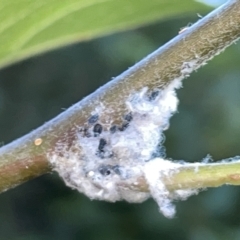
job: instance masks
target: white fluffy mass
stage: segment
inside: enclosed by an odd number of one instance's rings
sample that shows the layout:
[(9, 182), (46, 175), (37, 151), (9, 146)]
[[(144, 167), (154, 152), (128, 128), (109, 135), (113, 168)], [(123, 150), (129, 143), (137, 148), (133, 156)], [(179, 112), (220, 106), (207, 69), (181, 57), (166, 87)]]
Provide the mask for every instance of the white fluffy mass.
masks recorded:
[[(138, 92), (133, 93), (126, 101), (127, 110), (126, 114), (122, 117), (122, 125), (114, 125), (110, 119), (107, 123), (102, 120), (107, 111), (113, 111), (108, 109), (101, 103), (89, 117), (84, 126), (78, 126), (76, 134), (76, 139), (70, 147), (65, 143), (59, 142), (55, 150), (49, 154), (49, 159), (54, 168), (64, 180), (67, 185), (83, 193), (92, 199), (106, 200), (113, 202), (121, 200), (125, 200), (129, 202), (141, 202), (152, 196), (158, 204), (161, 212), (167, 217), (174, 217), (175, 210), (172, 200), (186, 197), (186, 192), (175, 191), (174, 194), (169, 192), (161, 180), (162, 177), (167, 177), (178, 171), (179, 164), (164, 160), (165, 156), (165, 152), (162, 143), (164, 139), (163, 131), (169, 128), (169, 121), (171, 117), (177, 110), (178, 100), (176, 96), (175, 89), (180, 87), (180, 80), (177, 79), (164, 89), (156, 89), (150, 92), (147, 87)], [(143, 178), (148, 182), (150, 192), (140, 192), (139, 187)], [(186, 63), (183, 67), (183, 75), (188, 74), (188, 69), (193, 67)]]

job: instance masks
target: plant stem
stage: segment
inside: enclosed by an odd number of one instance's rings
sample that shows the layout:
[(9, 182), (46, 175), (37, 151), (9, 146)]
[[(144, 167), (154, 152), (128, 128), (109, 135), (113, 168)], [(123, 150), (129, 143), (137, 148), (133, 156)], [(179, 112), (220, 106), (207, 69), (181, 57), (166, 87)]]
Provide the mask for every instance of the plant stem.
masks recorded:
[[(157, 88), (163, 88), (176, 79), (181, 80), (233, 43), (240, 37), (240, 0), (232, 0), (200, 20), (195, 24), (166, 44), (132, 67), (98, 90), (57, 117), (35, 131), (5, 146), (0, 149), (0, 191), (4, 191), (17, 185), (25, 181), (50, 171), (51, 169), (48, 162), (47, 156), (56, 146), (59, 141), (64, 142), (70, 147), (75, 138), (75, 133), (78, 126), (83, 126), (87, 121), (92, 112), (101, 101), (109, 111), (105, 117), (110, 117), (114, 122), (122, 122), (122, 117), (126, 110), (125, 100), (134, 92), (146, 87), (150, 90)], [(214, 168), (204, 168), (197, 174), (193, 175), (193, 170), (183, 168), (183, 173), (179, 172), (174, 181), (185, 184), (186, 180), (185, 176), (189, 175), (189, 179), (196, 177), (195, 185), (204, 178), (209, 177), (208, 172)], [(39, 145), (34, 142), (38, 138), (42, 139), (42, 143)], [(227, 169), (227, 164), (225, 164), (223, 172)], [(238, 174), (238, 172), (232, 172), (232, 174)], [(168, 187), (174, 188), (174, 183), (173, 185)], [(218, 178), (222, 178), (221, 174)]]
[(240, 185), (240, 160), (235, 162), (226, 162), (198, 165), (200, 164), (188, 164), (179, 168), (179, 172), (173, 175), (169, 178), (164, 180), (166, 184), (166, 187), (170, 190), (187, 189), (192, 188), (197, 189), (195, 188), (217, 187), (225, 184), (236, 185)]

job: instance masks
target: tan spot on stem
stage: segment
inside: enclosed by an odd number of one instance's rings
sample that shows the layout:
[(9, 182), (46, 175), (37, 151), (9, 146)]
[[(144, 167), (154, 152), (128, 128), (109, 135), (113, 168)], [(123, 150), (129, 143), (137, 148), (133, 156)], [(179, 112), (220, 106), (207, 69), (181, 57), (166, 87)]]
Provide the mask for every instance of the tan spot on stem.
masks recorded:
[(43, 141), (41, 138), (38, 138), (34, 140), (34, 144), (37, 146), (41, 145)]

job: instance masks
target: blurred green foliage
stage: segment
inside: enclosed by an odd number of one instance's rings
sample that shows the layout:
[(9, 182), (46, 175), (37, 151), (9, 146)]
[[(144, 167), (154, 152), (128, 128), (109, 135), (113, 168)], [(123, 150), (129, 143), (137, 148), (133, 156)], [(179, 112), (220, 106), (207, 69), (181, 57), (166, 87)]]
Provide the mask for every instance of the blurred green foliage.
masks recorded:
[(72, 43), (91, 39), (117, 31), (129, 29), (161, 19), (181, 13), (186, 13), (203, 9), (207, 9), (206, 5), (200, 3), (192, 0), (181, 0), (181, 4), (176, 0), (152, 0), (150, 1), (142, 0), (50, 0), (32, 1), (34, 0), (0, 0), (0, 67), (5, 66), (22, 59), (55, 48)]
[[(194, 196), (184, 202), (177, 203), (177, 216), (171, 220), (164, 218), (158, 211), (157, 206), (151, 199), (142, 204), (131, 204), (123, 202), (111, 203), (91, 201), (81, 194), (66, 187), (57, 175), (53, 174), (38, 178), (0, 195), (0, 239), (19, 240), (64, 240), (68, 239), (73, 240), (136, 240), (235, 240), (240, 239), (240, 216), (237, 212), (240, 208), (240, 192), (238, 187), (224, 187), (201, 192), (198, 196)], [(43, 55), (33, 58), (4, 69), (0, 73), (0, 126), (1, 132), (0, 141), (5, 144), (19, 137), (44, 123), (87, 95), (103, 84), (129, 67), (146, 55), (166, 42), (176, 35), (181, 27), (197, 20), (197, 13), (180, 17), (136, 30), (113, 35), (85, 43), (74, 45)], [(171, 119), (171, 127), (166, 133), (166, 141), (167, 157), (175, 159), (182, 159), (188, 161), (199, 161), (209, 153), (216, 159), (222, 159), (240, 154), (238, 141), (240, 108), (240, 44), (236, 44), (220, 55), (203, 68), (184, 81), (183, 88), (177, 92), (180, 99), (179, 112)]]

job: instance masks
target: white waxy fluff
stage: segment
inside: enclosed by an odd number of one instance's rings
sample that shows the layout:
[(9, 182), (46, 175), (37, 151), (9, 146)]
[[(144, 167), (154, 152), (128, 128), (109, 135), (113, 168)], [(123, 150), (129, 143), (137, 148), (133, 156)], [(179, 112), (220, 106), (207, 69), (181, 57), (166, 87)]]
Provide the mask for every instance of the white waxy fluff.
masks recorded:
[[(64, 180), (67, 185), (83, 193), (92, 199), (111, 201), (125, 200), (131, 202), (141, 202), (152, 196), (158, 204), (161, 212), (168, 217), (173, 217), (175, 210), (171, 202), (177, 196), (181, 198), (181, 194), (186, 196), (186, 193), (175, 192), (174, 194), (169, 193), (165, 186), (161, 181), (162, 176), (166, 177), (176, 171), (179, 164), (162, 159), (165, 155), (162, 144), (164, 138), (163, 131), (168, 129), (170, 118), (177, 111), (178, 100), (176, 96), (175, 89), (180, 87), (183, 76), (187, 75), (191, 68), (195, 68), (195, 62), (192, 64), (188, 63), (183, 65), (182, 76), (174, 81), (164, 89), (160, 89), (150, 92), (147, 87), (138, 92), (132, 94), (126, 101), (126, 105), (130, 115), (123, 117), (125, 125), (116, 127), (115, 131), (111, 131), (111, 119), (106, 123), (101, 122), (101, 116), (115, 110), (106, 108), (103, 103), (99, 103), (99, 105), (92, 114), (96, 119), (92, 118), (87, 130), (87, 136), (83, 135), (82, 126), (78, 126), (77, 137), (69, 149), (64, 142), (59, 142), (55, 150), (49, 154), (49, 160), (55, 169)], [(138, 187), (140, 178), (145, 178), (149, 186), (150, 192), (141, 192)], [(97, 133), (92, 132), (97, 129), (96, 124), (100, 125)]]

